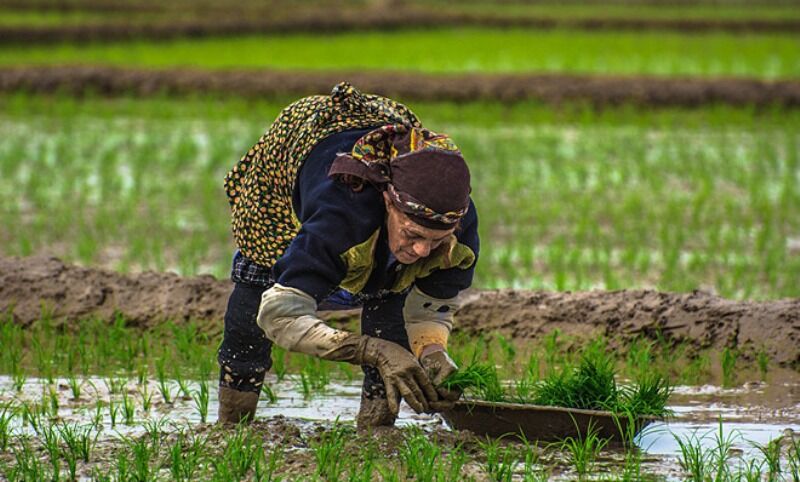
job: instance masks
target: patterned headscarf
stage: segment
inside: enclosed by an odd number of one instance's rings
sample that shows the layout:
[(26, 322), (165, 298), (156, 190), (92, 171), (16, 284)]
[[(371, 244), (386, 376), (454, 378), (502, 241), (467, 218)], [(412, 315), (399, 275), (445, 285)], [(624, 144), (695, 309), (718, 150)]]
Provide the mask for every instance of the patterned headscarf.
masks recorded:
[(459, 149), (449, 137), (420, 127), (410, 127), (400, 124), (382, 126), (370, 132), (357, 141), (350, 153), (340, 153), (334, 161), (328, 175), (350, 185), (359, 190), (367, 182), (388, 193), (394, 205), (420, 225), (434, 229), (450, 229), (467, 213), (469, 204), (470, 182), (470, 173)]

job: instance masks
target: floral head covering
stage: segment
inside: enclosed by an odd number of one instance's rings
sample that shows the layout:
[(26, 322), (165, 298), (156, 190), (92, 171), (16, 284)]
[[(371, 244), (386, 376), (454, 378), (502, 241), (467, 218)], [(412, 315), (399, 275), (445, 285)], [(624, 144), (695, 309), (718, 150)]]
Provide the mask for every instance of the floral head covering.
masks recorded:
[(469, 204), (470, 182), (470, 173), (459, 149), (449, 137), (420, 127), (411, 127), (401, 124), (385, 125), (370, 132), (357, 141), (350, 153), (340, 153), (334, 161), (328, 175), (349, 184), (359, 191), (366, 182), (388, 193), (394, 205), (420, 225), (434, 229), (449, 229), (456, 225), (467, 212)]

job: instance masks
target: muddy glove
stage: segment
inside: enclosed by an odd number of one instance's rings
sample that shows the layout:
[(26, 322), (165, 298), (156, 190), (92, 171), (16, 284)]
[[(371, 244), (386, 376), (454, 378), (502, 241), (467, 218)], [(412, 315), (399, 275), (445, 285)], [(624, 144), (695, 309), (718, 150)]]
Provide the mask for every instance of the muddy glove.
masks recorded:
[(414, 355), (396, 343), (372, 337), (353, 335), (354, 341), (358, 343), (357, 355), (354, 359), (357, 363), (373, 366), (378, 369), (385, 384), (387, 399), (391, 411), (395, 416), (399, 411), (398, 393), (417, 413), (430, 412), (430, 404), (438, 401), (438, 393)]
[(436, 411), (440, 411), (452, 409), (454, 404), (461, 396), (461, 391), (456, 389), (448, 389), (440, 386), (447, 377), (459, 368), (441, 345), (428, 345), (422, 351), (420, 358), (420, 364), (422, 365), (436, 389), (440, 400), (432, 406)]
[(399, 412), (399, 395), (418, 413), (431, 411), (430, 402), (438, 402), (438, 394), (416, 357), (398, 344), (381, 339), (338, 330), (328, 326), (315, 315), (316, 303), (311, 296), (297, 289), (276, 284), (264, 292), (257, 321), (269, 339), (288, 350), (304, 353), (332, 361), (344, 361), (360, 365), (369, 365), (377, 368), (385, 383), (389, 407), (395, 416)]

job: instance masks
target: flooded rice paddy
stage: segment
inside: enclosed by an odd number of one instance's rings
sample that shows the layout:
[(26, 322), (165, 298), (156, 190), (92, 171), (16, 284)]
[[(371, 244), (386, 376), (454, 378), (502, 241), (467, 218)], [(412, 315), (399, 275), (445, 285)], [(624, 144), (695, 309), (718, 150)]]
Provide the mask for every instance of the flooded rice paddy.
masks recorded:
[[(62, 378), (47, 380), (35, 378), (21, 380), (3, 375), (0, 379), (0, 412), (7, 421), (6, 433), (10, 436), (9, 449), (0, 453), (7, 479), (12, 479), (14, 445), (21, 440), (40, 440), (48, 424), (64, 427), (88, 427), (95, 435), (96, 451), (113, 450), (121, 441), (147, 437), (155, 428), (164, 436), (194, 432), (203, 433), (215, 430), (217, 404), (215, 382), (162, 382), (93, 377), (78, 380)], [(669, 403), (674, 415), (669, 420), (648, 425), (636, 438), (642, 478), (659, 480), (686, 480), (687, 462), (681, 446), (691, 443), (703, 448), (709, 455), (724, 448), (726, 461), (732, 472), (764, 458), (771, 441), (784, 440), (779, 462), (784, 469), (783, 475), (768, 480), (792, 480), (788, 448), (800, 441), (800, 384), (795, 381), (777, 381), (769, 383), (748, 383), (740, 387), (725, 389), (710, 385), (676, 387)], [(358, 380), (332, 382), (317, 392), (304, 391), (300, 377), (288, 376), (279, 382), (272, 376), (267, 377), (272, 396), (262, 392), (257, 417), (267, 426), (255, 425), (256, 430), (297, 432), (304, 438), (336, 428), (337, 421), (350, 426), (359, 408), (360, 384)], [(453, 432), (439, 415), (417, 415), (403, 404), (397, 424), (402, 434), (417, 427), (431, 437)], [(553, 480), (573, 480), (580, 477), (571, 467), (571, 456), (556, 449), (539, 459), (541, 473)], [(607, 445), (598, 455), (589, 479), (620, 480), (609, 475), (626, 463), (625, 449)], [(464, 474), (477, 480), (536, 480), (521, 472), (521, 466), (502, 479), (484, 471), (483, 452), (478, 450), (466, 464)], [(286, 460), (316, 449), (301, 445), (296, 447), (283, 447)], [(466, 434), (456, 434), (456, 440), (469, 446), (471, 437), (482, 448), (480, 439)], [(88, 480), (97, 478), (87, 464), (80, 476)], [(301, 470), (288, 475), (288, 479), (305, 478)], [(306, 475), (312, 478), (321, 478), (313, 470)], [(41, 447), (41, 456), (44, 461), (46, 449)], [(207, 388), (208, 398), (199, 395)], [(503, 443), (520, 445), (509, 440)]]

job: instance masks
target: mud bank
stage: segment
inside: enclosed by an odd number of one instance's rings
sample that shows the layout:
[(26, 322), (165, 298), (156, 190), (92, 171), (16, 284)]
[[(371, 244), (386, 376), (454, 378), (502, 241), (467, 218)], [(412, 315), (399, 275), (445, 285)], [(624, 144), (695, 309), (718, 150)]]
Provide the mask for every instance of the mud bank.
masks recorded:
[(357, 31), (388, 31), (392, 30), (459, 27), (553, 29), (649, 31), (655, 30), (697, 33), (716, 31), (735, 33), (800, 33), (800, 21), (790, 19), (776, 20), (674, 19), (642, 18), (582, 18), (510, 17), (503, 16), (449, 13), (435, 13), (406, 9), (392, 11), (353, 11), (329, 10), (275, 19), (272, 12), (242, 12), (232, 17), (230, 12), (221, 12), (218, 17), (187, 20), (178, 16), (171, 22), (106, 22), (75, 25), (37, 26), (0, 26), (0, 44), (44, 44), (66, 42), (95, 42), (124, 41), (136, 39), (161, 40), (256, 34), (323, 33), (337, 33)]
[(0, 92), (24, 91), (38, 93), (53, 93), (145, 96), (158, 94), (177, 95), (200, 93), (227, 95), (234, 94), (248, 97), (271, 96), (299, 96), (329, 92), (331, 87), (344, 79), (364, 90), (405, 100), (466, 102), (478, 100), (509, 102), (533, 100), (554, 104), (570, 101), (581, 101), (599, 105), (634, 104), (648, 106), (681, 106), (692, 107), (722, 103), (736, 105), (800, 107), (800, 81), (767, 81), (743, 78), (700, 79), (694, 78), (627, 77), (543, 74), (471, 74), (431, 75), (396, 72), (322, 72), (251, 70), (231, 71), (126, 69), (109, 67), (75, 66), (51, 67), (22, 67), (0, 68)]
[[(683, 293), (665, 293), (648, 290), (599, 291), (571, 293), (507, 290), (473, 291), (457, 315), (457, 329), (469, 334), (498, 333), (518, 339), (536, 339), (556, 329), (566, 334), (587, 337), (602, 335), (622, 340), (638, 337), (653, 338), (661, 336), (669, 340), (686, 342), (698, 348), (738, 347), (745, 357), (763, 349), (779, 365), (800, 368), (800, 298), (763, 302), (744, 302), (728, 300), (703, 292)], [(208, 276), (183, 278), (174, 274), (149, 272), (124, 276), (115, 272), (68, 265), (53, 257), (0, 258), (0, 310), (9, 313), (17, 323), (28, 325), (41, 317), (43, 307), (56, 319), (68, 324), (89, 316), (111, 319), (119, 312), (133, 325), (147, 327), (169, 320), (179, 321), (196, 320), (209, 332), (219, 332), (231, 284)], [(327, 319), (342, 318), (341, 314), (324, 313)]]

